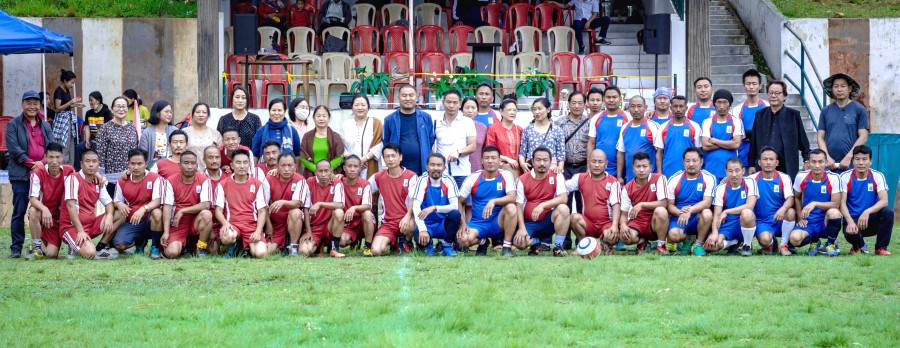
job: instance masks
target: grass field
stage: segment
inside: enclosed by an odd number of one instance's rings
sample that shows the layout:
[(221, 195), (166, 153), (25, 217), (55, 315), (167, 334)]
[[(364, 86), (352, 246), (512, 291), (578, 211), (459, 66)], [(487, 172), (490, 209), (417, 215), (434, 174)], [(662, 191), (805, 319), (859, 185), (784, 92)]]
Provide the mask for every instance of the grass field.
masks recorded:
[(0, 9), (15, 16), (26, 17), (141, 17), (152, 18), (156, 17), (171, 18), (196, 18), (197, 4), (195, 0), (133, 0), (129, 1), (123, 0), (0, 0)]
[(274, 257), (264, 260), (211, 258), (154, 261), (142, 256), (112, 261), (64, 260), (27, 261), (4, 258), (9, 251), (4, 247), (0, 268), (0, 346), (200, 346), (290, 346), (301, 345), (352, 346), (613, 346), (875, 346), (884, 347), (900, 345), (900, 292), (900, 258), (867, 256), (815, 257), (743, 257), (633, 256), (619, 255), (587, 261), (579, 258), (525, 257), (512, 258), (463, 256), (456, 259), (394, 256), (377, 259), (359, 257), (296, 259)]
[(833, 18), (837, 12), (844, 14), (843, 18), (873, 18), (900, 17), (900, 0), (772, 0), (778, 9), (786, 16), (790, 18)]

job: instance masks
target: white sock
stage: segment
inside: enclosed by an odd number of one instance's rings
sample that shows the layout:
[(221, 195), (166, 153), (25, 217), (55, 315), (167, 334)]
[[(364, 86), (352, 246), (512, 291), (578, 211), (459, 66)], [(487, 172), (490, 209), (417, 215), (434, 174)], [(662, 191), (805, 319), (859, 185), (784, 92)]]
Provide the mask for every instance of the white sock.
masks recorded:
[(756, 229), (755, 225), (754, 227), (741, 227), (741, 231), (743, 236), (743, 245), (748, 246), (752, 245), (752, 242)]
[(796, 224), (794, 221), (783, 221), (782, 223), (781, 234), (781, 240), (780, 245), (784, 246), (788, 245), (790, 233), (794, 228)]
[(727, 249), (728, 248), (731, 246), (738, 244), (738, 241), (736, 240), (725, 240), (724, 244), (723, 249)]

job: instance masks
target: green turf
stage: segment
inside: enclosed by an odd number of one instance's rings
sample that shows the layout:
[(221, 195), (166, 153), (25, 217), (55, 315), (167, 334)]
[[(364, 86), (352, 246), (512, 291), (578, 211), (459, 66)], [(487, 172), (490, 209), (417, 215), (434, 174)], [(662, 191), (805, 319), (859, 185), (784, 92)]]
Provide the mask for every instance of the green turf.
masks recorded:
[(438, 257), (332, 258), (294, 259), (275, 257), (264, 260), (211, 258), (154, 261), (142, 256), (111, 261), (63, 260), (28, 261), (7, 259), (5, 247), (0, 265), (0, 345), (5, 346), (201, 346), (283, 346), (306, 345), (355, 346), (611, 346), (856, 346), (897, 346), (900, 341), (900, 328), (897, 324), (900, 257), (844, 256), (837, 257), (715, 256), (703, 258), (685, 256), (615, 255), (589, 261), (578, 258), (526, 257), (513, 258), (464, 256), (453, 259)]
[(167, 18), (196, 18), (197, 6), (196, 0), (67, 0), (0, 0), (0, 9), (15, 16), (26, 17), (143, 17), (154, 18), (158, 17)]
[(829, 18), (836, 17), (836, 13), (842, 13), (844, 18), (873, 18), (900, 17), (900, 0), (772, 0), (778, 9), (786, 16), (790, 18)]

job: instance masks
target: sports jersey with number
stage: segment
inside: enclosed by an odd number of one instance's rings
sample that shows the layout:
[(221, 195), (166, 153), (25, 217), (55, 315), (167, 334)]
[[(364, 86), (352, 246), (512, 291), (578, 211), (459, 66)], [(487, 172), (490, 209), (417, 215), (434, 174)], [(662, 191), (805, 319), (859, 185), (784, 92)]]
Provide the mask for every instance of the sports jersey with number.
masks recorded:
[(490, 200), (506, 196), (508, 192), (515, 192), (515, 180), (511, 172), (503, 169), (499, 169), (496, 177), (489, 179), (485, 177), (485, 170), (478, 171), (467, 177), (460, 189), (460, 197), (465, 198), (471, 197), (473, 208), (471, 221), (480, 221), (492, 219), (497, 216), (503, 207), (500, 205), (494, 205), (490, 219), (483, 219), (481, 213)]
[[(743, 125), (741, 120), (729, 115), (725, 121), (719, 121), (716, 117), (705, 120), (701, 127), (702, 131), (701, 136), (713, 138), (721, 140), (731, 141), (736, 134), (741, 139), (744, 135)], [(738, 149), (731, 150), (729, 149), (719, 148), (711, 151), (705, 151), (704, 164), (704, 168), (711, 173), (717, 178), (724, 178), (726, 175), (726, 162), (730, 159), (738, 156)]]
[(48, 170), (47, 164), (32, 171), (30, 178), (30, 197), (34, 197), (41, 201), (41, 203), (49, 209), (51, 215), (58, 218), (60, 213), (60, 206), (66, 204), (62, 199), (64, 194), (65, 188), (64, 182), (66, 177), (74, 173), (74, 169), (68, 165), (61, 165), (59, 176), (55, 177), (51, 176)]
[[(118, 180), (113, 200), (115, 202), (121, 202), (126, 204), (132, 214), (139, 209), (162, 196), (163, 180), (158, 174), (146, 171), (144, 177), (139, 181), (133, 182), (131, 172)], [(149, 212), (145, 211), (141, 219), (146, 218)]]
[(168, 158), (167, 158), (156, 161), (149, 171), (159, 174), (162, 178), (167, 179), (171, 178), (173, 176), (182, 174), (180, 172), (179, 164)]
[(616, 146), (616, 151), (625, 153), (624, 173), (626, 182), (634, 179), (634, 173), (632, 169), (633, 163), (633, 156), (638, 152), (644, 152), (650, 156), (651, 168), (651, 172), (656, 172), (656, 148), (653, 144), (657, 143), (656, 139), (659, 135), (659, 131), (658, 127), (654, 122), (650, 122), (645, 119), (639, 126), (633, 126), (630, 122), (621, 128), (619, 139)]
[[(750, 196), (759, 197), (756, 181), (749, 178), (742, 178), (741, 186), (736, 187), (732, 187), (730, 183), (720, 184), (716, 187), (713, 201), (713, 205), (723, 207), (723, 210), (737, 207), (746, 204), (747, 200)], [(740, 214), (728, 214), (723, 225), (740, 219)]]
[(692, 206), (702, 201), (704, 198), (713, 196), (713, 192), (716, 185), (716, 180), (714, 176), (706, 171), (701, 171), (696, 178), (690, 179), (684, 171), (680, 171), (668, 178), (666, 198), (670, 200), (674, 200), (676, 208), (680, 209), (686, 206)]
[(877, 203), (878, 199), (878, 192), (889, 190), (884, 176), (880, 171), (869, 169), (866, 174), (866, 178), (862, 180), (858, 179), (854, 170), (848, 170), (840, 175), (840, 184), (842, 192), (847, 192), (847, 207), (851, 217), (855, 217), (859, 216), (867, 209)]
[[(83, 225), (93, 223), (96, 217), (95, 210), (98, 201), (104, 206), (112, 202), (112, 200), (105, 187), (87, 180), (83, 171), (77, 171), (66, 176), (64, 184), (65, 188), (63, 201), (76, 200), (77, 217)], [(67, 204), (61, 204), (60, 209), (60, 220), (61, 232), (73, 227)]]
[(700, 106), (699, 103), (695, 103), (690, 106), (686, 112), (686, 117), (690, 120), (702, 125), (704, 121), (715, 116), (716, 112), (715, 106), (711, 103), (709, 107)]
[(372, 192), (381, 192), (380, 196), (380, 200), (384, 207), (384, 214), (381, 222), (399, 222), (408, 211), (407, 200), (410, 191), (416, 183), (417, 175), (410, 170), (404, 169), (397, 178), (392, 178), (387, 169), (377, 172), (377, 173), (368, 179)]
[(787, 200), (791, 199), (794, 195), (790, 178), (787, 174), (776, 171), (773, 179), (766, 179), (761, 171), (748, 176), (750, 179), (756, 182), (759, 197), (754, 208), (754, 212), (757, 218), (773, 220), (776, 213), (784, 204)]
[[(812, 202), (831, 202), (831, 194), (842, 192), (839, 176), (829, 172), (824, 172), (820, 181), (814, 181), (812, 171), (807, 170), (798, 173), (793, 183), (793, 187), (795, 194), (802, 193), (802, 203), (803, 207)], [(812, 221), (824, 221), (826, 211), (816, 207), (809, 215), (807, 220)]]
[(234, 180), (234, 173), (225, 180), (220, 181), (215, 202), (216, 206), (224, 208), (225, 215), (226, 219), (230, 221), (232, 225), (242, 224), (246, 225), (250, 222), (257, 222), (259, 208), (260, 210), (267, 207), (266, 197), (262, 189), (262, 182), (249, 176), (245, 183), (239, 183)]
[[(649, 202), (653, 202), (666, 199), (666, 178), (659, 173), (652, 173), (648, 179), (647, 185), (639, 186), (635, 179), (629, 182), (622, 188), (622, 211), (629, 211), (635, 205), (639, 203)], [(653, 214), (652, 210), (642, 209), (633, 220), (649, 222)]]
[(660, 127), (659, 136), (656, 138), (655, 147), (664, 149), (663, 156), (662, 171), (664, 176), (670, 177), (684, 168), (683, 163), (683, 155), (686, 149), (701, 146), (700, 136), (701, 132), (700, 127), (697, 123), (686, 119), (680, 124), (676, 124), (674, 119), (667, 122)]
[(608, 164), (606, 169), (607, 173), (615, 176), (617, 171), (616, 146), (619, 140), (621, 130), (625, 123), (630, 122), (630, 118), (623, 110), (619, 110), (618, 114), (612, 116), (608, 115), (606, 110), (602, 110), (598, 115), (592, 117), (589, 123), (589, 127), (588, 135), (595, 138), (595, 149), (601, 149), (607, 156)]
[(544, 209), (537, 219), (532, 219), (532, 212), (539, 204), (553, 199), (558, 196), (568, 194), (565, 185), (564, 175), (551, 172), (548, 172), (544, 178), (539, 180), (535, 177), (535, 173), (533, 170), (520, 176), (516, 186), (517, 200), (518, 204), (523, 204), (524, 216), (525, 220), (530, 221), (541, 221), (550, 213), (551, 209)]
[[(343, 192), (343, 185), (338, 181), (333, 180), (324, 185), (320, 184), (315, 176), (307, 178), (307, 184), (309, 191), (309, 206), (318, 203), (329, 203), (334, 202), (343, 204), (344, 193)], [(328, 223), (332, 217), (333, 209), (317, 209), (315, 214), (310, 216), (310, 226), (320, 226)]]
[(566, 183), (567, 191), (571, 192), (578, 191), (582, 198), (584, 205), (582, 214), (589, 220), (593, 222), (604, 223), (612, 220), (612, 207), (621, 202), (621, 187), (618, 181), (614, 176), (604, 173), (602, 177), (597, 179), (592, 178), (590, 173), (579, 173), (570, 178)]
[[(423, 209), (434, 206), (438, 207), (447, 205), (452, 203), (456, 204), (458, 200), (459, 192), (454, 180), (450, 175), (443, 174), (439, 180), (434, 182), (427, 173), (419, 177), (415, 185), (415, 189), (410, 192), (410, 196), (415, 200), (421, 201), (420, 209)], [(432, 225), (442, 223), (446, 217), (448, 213), (435, 210), (423, 220), (416, 218), (416, 222), (420, 230), (426, 229), (426, 225)]]

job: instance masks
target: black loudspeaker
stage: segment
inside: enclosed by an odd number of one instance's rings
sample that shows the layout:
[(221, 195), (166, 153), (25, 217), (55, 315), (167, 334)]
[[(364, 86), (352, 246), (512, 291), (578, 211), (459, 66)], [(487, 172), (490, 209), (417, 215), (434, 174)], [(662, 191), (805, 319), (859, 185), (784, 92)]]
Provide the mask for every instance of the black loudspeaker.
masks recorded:
[(257, 14), (234, 14), (233, 33), (233, 39), (234, 55), (256, 55), (258, 50), (257, 18)]
[(671, 19), (670, 14), (655, 14), (647, 16), (645, 26), (643, 30), (643, 49), (646, 53), (664, 55), (670, 54), (671, 30)]

